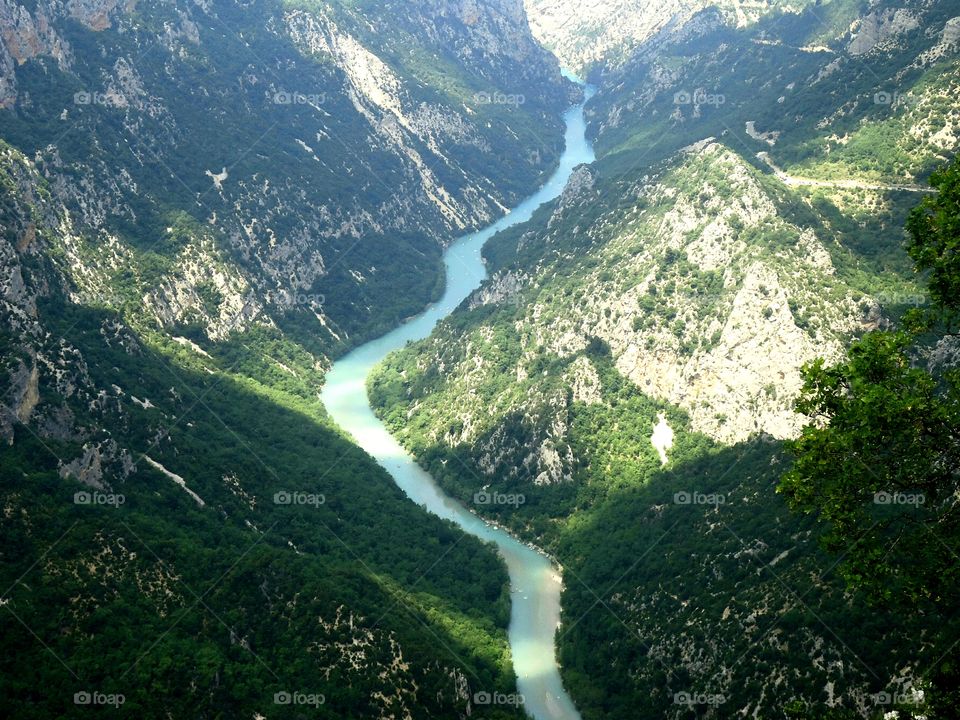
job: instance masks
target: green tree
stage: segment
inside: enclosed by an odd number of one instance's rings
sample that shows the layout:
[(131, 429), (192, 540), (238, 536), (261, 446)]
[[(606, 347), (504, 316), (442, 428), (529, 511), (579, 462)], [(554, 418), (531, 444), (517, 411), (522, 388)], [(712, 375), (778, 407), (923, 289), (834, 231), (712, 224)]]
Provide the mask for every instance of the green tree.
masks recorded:
[(946, 320), (953, 320), (960, 309), (960, 161), (955, 160), (951, 165), (931, 175), (931, 183), (938, 191), (937, 195), (927, 199), (911, 213), (907, 221), (907, 228), (910, 238), (906, 248), (919, 271), (930, 271), (929, 288), (933, 303), (947, 315)]
[(778, 486), (796, 510), (817, 515), (827, 524), (823, 538), (826, 549), (840, 556), (840, 568), (849, 584), (873, 600), (902, 607), (904, 611), (930, 613), (943, 620), (939, 634), (924, 651), (925, 657), (917, 671), (932, 690), (928, 712), (931, 717), (948, 717), (957, 703), (957, 634), (958, 581), (960, 577), (960, 483), (960, 371), (948, 363), (930, 362), (930, 348), (953, 344), (957, 338), (953, 329), (960, 304), (960, 163), (956, 162), (931, 176), (931, 183), (939, 193), (925, 200), (908, 216), (908, 251), (919, 272), (929, 272), (930, 307), (907, 315), (902, 330), (870, 332), (853, 344), (845, 361), (830, 367), (821, 359), (806, 366), (797, 409), (812, 420), (789, 446), (796, 460)]

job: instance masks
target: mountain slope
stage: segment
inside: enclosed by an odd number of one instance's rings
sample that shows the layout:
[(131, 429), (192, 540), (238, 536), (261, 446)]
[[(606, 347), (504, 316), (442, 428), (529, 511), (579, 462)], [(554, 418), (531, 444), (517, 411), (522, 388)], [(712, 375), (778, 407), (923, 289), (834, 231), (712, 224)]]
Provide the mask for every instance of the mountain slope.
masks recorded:
[[(67, 12), (57, 4), (39, 4), (33, 11), (7, 3), (2, 25), (12, 29), (4, 46), (7, 69), (1, 135), (38, 164), (58, 199), (101, 247), (110, 235), (140, 250), (161, 245), (170, 213), (185, 212), (209, 226), (222, 250), (246, 272), (259, 297), (320, 296), (296, 310), (315, 323), (311, 310), (321, 314), (331, 329), (316, 329), (331, 348), (355, 332), (377, 327), (424, 304), (439, 279), (439, 249), (454, 234), (487, 222), (529, 189), (555, 158), (561, 129), (557, 116), (568, 100), (556, 66), (530, 39), (517, 3), (494, 3), (472, 14), (462, 3), (407, 5), (260, 2), (251, 6), (143, 5), (134, 10), (92, 3), (104, 13)], [(415, 267), (424, 279), (415, 283), (399, 267)], [(384, 288), (405, 290), (390, 304)], [(495, 38), (508, 27), (510, 43)], [(291, 311), (276, 300), (275, 312)]]
[[(737, 31), (725, 26), (719, 13), (705, 10), (686, 25), (653, 36), (624, 66), (609, 70), (593, 105), (593, 125), (601, 154), (621, 157), (620, 172), (637, 165), (636, 152), (646, 163), (711, 134), (723, 138), (748, 158), (765, 151), (776, 166), (792, 175), (830, 181), (854, 178), (873, 185), (913, 185), (949, 156), (956, 143), (956, 75), (960, 5), (918, 2), (907, 8), (874, 3), (868, 14), (846, 27), (817, 7), (762, 20), (751, 29)], [(904, 30), (864, 40), (868, 18), (892, 14), (902, 19)]]
[[(282, 707), (283, 692), (307, 698), (327, 718), (360, 710), (370, 716), (466, 715), (474, 692), (510, 691), (513, 682), (505, 631), (509, 608), (505, 571), (492, 551), (411, 505), (381, 469), (331, 427), (318, 400), (319, 359), (272, 331), (203, 348), (187, 338), (129, 326), (115, 310), (71, 301), (72, 287), (61, 270), (72, 263), (70, 239), (60, 234), (71, 225), (28, 160), (5, 147), (3, 224), (5, 369), (12, 381), (5, 389), (0, 426), (5, 436), (2, 468), (4, 609), (8, 614), (3, 681), (11, 717), (75, 716), (89, 711), (74, 693), (123, 696), (125, 706), (145, 716), (298, 715), (303, 707)], [(203, 251), (203, 246), (186, 246), (182, 255)]]
[[(441, 247), (459, 233), (487, 221), (533, 187), (556, 159), (569, 90), (554, 61), (532, 41), (519, 3), (220, 3), (0, 3), (0, 428), (4, 642), (3, 692), (11, 717), (80, 716), (93, 704), (118, 704), (145, 717), (346, 717), (463, 717), (477, 714), (473, 693), (512, 692), (515, 687), (506, 635), (509, 606), (506, 571), (494, 551), (410, 504), (385, 472), (334, 429), (317, 397), (330, 357), (420, 308), (439, 291)], [(516, 717), (514, 708), (483, 708), (486, 717)]]

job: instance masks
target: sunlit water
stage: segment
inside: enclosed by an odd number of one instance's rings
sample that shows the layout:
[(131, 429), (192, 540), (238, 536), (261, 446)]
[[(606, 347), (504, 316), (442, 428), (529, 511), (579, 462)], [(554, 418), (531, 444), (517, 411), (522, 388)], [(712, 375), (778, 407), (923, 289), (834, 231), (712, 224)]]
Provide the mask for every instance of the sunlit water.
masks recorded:
[(526, 710), (537, 720), (580, 718), (561, 681), (555, 657), (555, 633), (559, 623), (561, 579), (557, 568), (545, 557), (502, 530), (488, 524), (441, 491), (431, 476), (403, 449), (374, 414), (367, 400), (365, 381), (374, 366), (390, 352), (403, 347), (408, 342), (428, 337), (437, 322), (453, 311), (487, 276), (481, 256), (481, 248), (494, 233), (529, 219), (538, 206), (560, 195), (575, 165), (594, 161), (593, 151), (586, 137), (582, 105), (571, 108), (564, 116), (566, 145), (557, 170), (540, 190), (494, 224), (456, 240), (444, 254), (447, 281), (443, 298), (424, 312), (384, 336), (363, 345), (337, 361), (327, 376), (322, 400), (333, 418), (391, 474), (397, 484), (412, 500), (438, 516), (453, 521), (469, 534), (496, 544), (509, 569), (512, 602), (509, 638), (514, 666)]

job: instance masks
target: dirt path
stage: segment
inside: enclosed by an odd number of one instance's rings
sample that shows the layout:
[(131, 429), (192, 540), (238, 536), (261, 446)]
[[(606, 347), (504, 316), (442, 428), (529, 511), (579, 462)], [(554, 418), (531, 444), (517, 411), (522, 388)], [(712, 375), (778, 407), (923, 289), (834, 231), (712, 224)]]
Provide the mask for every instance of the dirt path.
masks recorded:
[(856, 189), (886, 191), (904, 191), (922, 193), (930, 193), (935, 192), (933, 188), (909, 184), (876, 184), (853, 179), (843, 180), (821, 180), (797, 177), (787, 173), (775, 165), (767, 152), (759, 152), (756, 156), (772, 170), (777, 177), (787, 186), (799, 186), (822, 187), (841, 189)]

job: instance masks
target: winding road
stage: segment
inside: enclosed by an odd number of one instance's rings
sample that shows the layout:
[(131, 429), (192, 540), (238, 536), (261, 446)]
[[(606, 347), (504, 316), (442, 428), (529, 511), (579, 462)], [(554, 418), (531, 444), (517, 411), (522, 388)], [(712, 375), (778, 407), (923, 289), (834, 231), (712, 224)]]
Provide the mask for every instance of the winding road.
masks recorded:
[(758, 152), (757, 157), (772, 170), (776, 177), (787, 186), (800, 186), (821, 187), (843, 189), (859, 189), (879, 191), (902, 191), (922, 193), (931, 193), (935, 192), (934, 188), (908, 184), (875, 184), (853, 179), (839, 180), (821, 180), (794, 176), (787, 173), (775, 164), (767, 152)]

